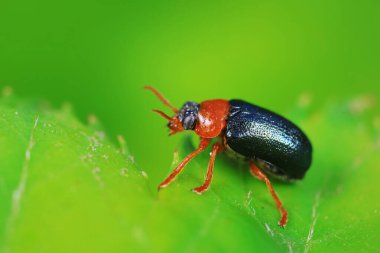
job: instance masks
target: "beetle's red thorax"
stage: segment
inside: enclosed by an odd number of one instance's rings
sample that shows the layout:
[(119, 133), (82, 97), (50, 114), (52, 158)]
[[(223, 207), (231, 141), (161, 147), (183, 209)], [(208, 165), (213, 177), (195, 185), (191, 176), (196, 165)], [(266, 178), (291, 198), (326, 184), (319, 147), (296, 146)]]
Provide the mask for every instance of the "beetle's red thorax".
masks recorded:
[(229, 102), (230, 101), (218, 99), (216, 100), (208, 100), (201, 103), (196, 125), (194, 130), (197, 135), (204, 138), (213, 138), (218, 136), (223, 130), (226, 126), (226, 120), (228, 116), (230, 107)]

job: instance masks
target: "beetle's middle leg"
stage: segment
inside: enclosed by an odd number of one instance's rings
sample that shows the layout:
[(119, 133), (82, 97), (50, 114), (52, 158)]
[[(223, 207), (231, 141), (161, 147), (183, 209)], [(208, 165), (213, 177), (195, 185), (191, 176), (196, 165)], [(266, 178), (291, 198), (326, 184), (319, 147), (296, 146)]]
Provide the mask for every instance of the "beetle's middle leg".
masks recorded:
[(193, 189), (193, 193), (194, 192), (198, 194), (201, 194), (208, 189), (212, 179), (213, 173), (214, 162), (216, 157), (216, 154), (220, 153), (223, 149), (223, 145), (222, 144), (217, 142), (218, 143), (213, 144), (212, 150), (209, 162), (208, 167), (206, 178), (203, 184), (203, 185), (200, 186)]
[(283, 227), (287, 224), (288, 214), (283, 205), (281, 201), (277, 195), (270, 181), (266, 175), (260, 170), (254, 162), (250, 162), (250, 170), (251, 174), (260, 180), (265, 182), (269, 191), (270, 191), (271, 195), (275, 202), (277, 207), (281, 213), (281, 220), (279, 221), (279, 225)]

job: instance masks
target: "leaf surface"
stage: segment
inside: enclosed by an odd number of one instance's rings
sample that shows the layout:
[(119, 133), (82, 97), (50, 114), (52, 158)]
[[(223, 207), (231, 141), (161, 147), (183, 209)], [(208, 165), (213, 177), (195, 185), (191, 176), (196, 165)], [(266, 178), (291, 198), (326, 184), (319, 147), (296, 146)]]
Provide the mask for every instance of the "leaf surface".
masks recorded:
[[(210, 189), (200, 197), (189, 190), (201, 184), (205, 174), (209, 155), (205, 152), (191, 162), (171, 185), (158, 193), (153, 188), (149, 175), (135, 164), (121, 137), (119, 147), (112, 144), (94, 118), (89, 125), (84, 125), (75, 118), (69, 108), (55, 110), (34, 102), (25, 102), (12, 97), (4, 97), (0, 104), (0, 244), (2, 252), (242, 252), (374, 252), (380, 245), (377, 237), (380, 233), (380, 205), (377, 200), (379, 193), (377, 185), (380, 160), (380, 121), (377, 108), (367, 109), (359, 106), (369, 99), (361, 97), (353, 101), (330, 102), (320, 107), (298, 107), (289, 113), (289, 118), (300, 124), (310, 137), (314, 148), (313, 165), (303, 181), (289, 184), (274, 181), (274, 186), (289, 213), (289, 222), (285, 229), (278, 227), (279, 214), (264, 184), (250, 176), (247, 164), (235, 161), (222, 154), (217, 157), (213, 181)], [(163, 175), (170, 172), (181, 158), (193, 150), (198, 140), (186, 136), (174, 155), (172, 164)], [(154, 165), (154, 157), (147, 157)]]

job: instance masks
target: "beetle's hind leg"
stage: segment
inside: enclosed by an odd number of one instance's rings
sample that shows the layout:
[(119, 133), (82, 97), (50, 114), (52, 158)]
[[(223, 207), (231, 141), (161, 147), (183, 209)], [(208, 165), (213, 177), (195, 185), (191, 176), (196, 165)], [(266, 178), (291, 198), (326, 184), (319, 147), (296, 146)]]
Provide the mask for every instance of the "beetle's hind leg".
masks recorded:
[(283, 205), (281, 201), (277, 195), (270, 181), (266, 175), (260, 170), (254, 162), (250, 162), (250, 170), (251, 174), (260, 180), (265, 182), (269, 191), (271, 194), (275, 202), (277, 207), (279, 210), (281, 214), (281, 220), (279, 221), (279, 225), (283, 227), (286, 225), (288, 218), (288, 214)]
[(158, 186), (158, 190), (161, 190), (159, 189), (164, 188), (170, 184), (182, 170), (188, 162), (201, 152), (205, 150), (208, 146), (210, 143), (211, 139), (202, 138), (200, 143), (197, 149), (190, 154), (183, 160), (177, 166), (167, 178)]
[(193, 193), (194, 192), (198, 194), (201, 194), (208, 189), (212, 179), (213, 173), (214, 162), (216, 157), (216, 154), (220, 153), (223, 149), (223, 145), (220, 143), (215, 143), (214, 145), (213, 143), (212, 151), (210, 157), (206, 178), (203, 184), (203, 185), (200, 186), (193, 189)]

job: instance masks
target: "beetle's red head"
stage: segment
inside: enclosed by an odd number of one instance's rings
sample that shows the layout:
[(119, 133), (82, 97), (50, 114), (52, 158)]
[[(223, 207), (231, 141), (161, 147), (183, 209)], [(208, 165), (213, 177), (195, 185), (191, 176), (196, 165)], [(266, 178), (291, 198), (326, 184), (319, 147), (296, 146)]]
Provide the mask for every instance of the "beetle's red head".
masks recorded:
[(170, 130), (170, 135), (186, 130), (194, 130), (196, 124), (198, 111), (199, 111), (199, 104), (192, 102), (187, 102), (182, 106), (180, 110), (177, 109), (168, 102), (157, 90), (149, 86), (144, 87), (144, 88), (151, 91), (167, 106), (176, 114), (172, 117), (159, 110), (152, 110), (157, 113), (169, 121), (168, 126)]

